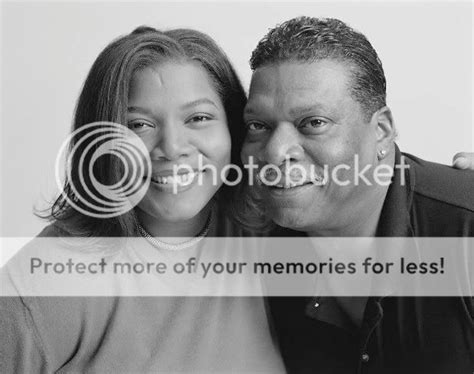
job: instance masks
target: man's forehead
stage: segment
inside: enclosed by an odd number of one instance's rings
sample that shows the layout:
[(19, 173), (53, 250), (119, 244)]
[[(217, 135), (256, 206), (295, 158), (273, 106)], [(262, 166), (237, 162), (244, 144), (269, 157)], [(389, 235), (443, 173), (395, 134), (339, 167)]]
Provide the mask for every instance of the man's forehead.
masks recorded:
[(246, 111), (247, 113), (255, 111), (258, 107), (275, 105), (275, 101), (282, 105), (288, 106), (297, 111), (301, 111), (308, 107), (333, 107), (336, 102), (349, 95), (348, 87), (349, 69), (347, 65), (333, 60), (322, 60), (313, 62), (286, 62), (265, 66), (258, 69), (253, 74)]
[[(313, 91), (308, 91), (308, 95), (289, 95), (285, 97), (278, 109), (284, 110), (294, 115), (317, 110), (329, 110), (334, 109), (334, 104), (324, 98), (320, 98), (314, 95)], [(275, 112), (275, 105), (279, 104), (270, 96), (256, 94), (251, 101), (250, 98), (245, 108), (245, 114), (259, 114), (263, 111), (267, 111)]]
[(304, 90), (313, 88), (315, 83), (322, 84), (330, 80), (346, 81), (350, 76), (352, 70), (350, 64), (332, 59), (323, 59), (314, 61), (286, 61), (267, 65), (257, 68), (252, 76), (251, 85), (251, 89), (277, 86), (282, 85)]
[(324, 59), (326, 60), (311, 62), (285, 62), (266, 66), (256, 69), (252, 77), (249, 93), (249, 100), (263, 96), (285, 95), (286, 96), (303, 96), (326, 95), (334, 93), (343, 94), (343, 92), (349, 88), (350, 73), (350, 69), (348, 65), (337, 61)]

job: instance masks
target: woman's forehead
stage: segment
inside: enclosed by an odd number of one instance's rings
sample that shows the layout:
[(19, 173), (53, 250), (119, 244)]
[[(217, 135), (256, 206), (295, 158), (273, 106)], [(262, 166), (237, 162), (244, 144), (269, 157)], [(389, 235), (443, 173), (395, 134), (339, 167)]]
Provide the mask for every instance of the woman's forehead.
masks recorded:
[(138, 101), (151, 104), (157, 104), (161, 102), (168, 105), (172, 102), (175, 105), (184, 106), (188, 106), (192, 103), (199, 104), (209, 104), (218, 107), (222, 105), (217, 91), (207, 71), (198, 63), (193, 62), (183, 63), (177, 63), (171, 62), (169, 63), (161, 64), (139, 70), (135, 72), (131, 80), (129, 95), (129, 106), (133, 106), (134, 101)]

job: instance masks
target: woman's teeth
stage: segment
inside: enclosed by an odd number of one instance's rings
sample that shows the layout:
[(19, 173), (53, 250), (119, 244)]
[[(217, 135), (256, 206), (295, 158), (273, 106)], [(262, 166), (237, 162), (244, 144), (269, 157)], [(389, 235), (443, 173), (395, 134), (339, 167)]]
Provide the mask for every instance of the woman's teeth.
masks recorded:
[(171, 184), (186, 185), (191, 183), (201, 172), (194, 172), (190, 173), (176, 175), (173, 175), (165, 177), (159, 176), (155, 176), (151, 178), (152, 181), (158, 184)]

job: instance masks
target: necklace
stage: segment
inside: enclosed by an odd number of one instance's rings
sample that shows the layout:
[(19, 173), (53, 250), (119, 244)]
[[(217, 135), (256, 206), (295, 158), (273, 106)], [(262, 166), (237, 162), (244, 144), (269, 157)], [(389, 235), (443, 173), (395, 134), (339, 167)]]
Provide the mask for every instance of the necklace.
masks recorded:
[(156, 248), (161, 249), (173, 251), (177, 251), (191, 247), (195, 245), (208, 235), (213, 219), (212, 209), (202, 230), (194, 237), (186, 241), (180, 243), (174, 244), (165, 242), (151, 235), (146, 230), (142, 225), (138, 224), (138, 230), (141, 236), (143, 237), (151, 244)]

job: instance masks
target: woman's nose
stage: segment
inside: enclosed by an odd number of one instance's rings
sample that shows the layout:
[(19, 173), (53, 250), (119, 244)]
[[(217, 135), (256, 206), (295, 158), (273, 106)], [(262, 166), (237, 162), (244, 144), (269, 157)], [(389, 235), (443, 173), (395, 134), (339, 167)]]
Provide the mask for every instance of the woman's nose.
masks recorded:
[(155, 160), (162, 159), (172, 161), (188, 156), (191, 152), (191, 148), (188, 137), (186, 133), (186, 129), (181, 128), (180, 124), (173, 123), (169, 123), (160, 128), (160, 132), (158, 135), (158, 140), (151, 153), (151, 157)]

